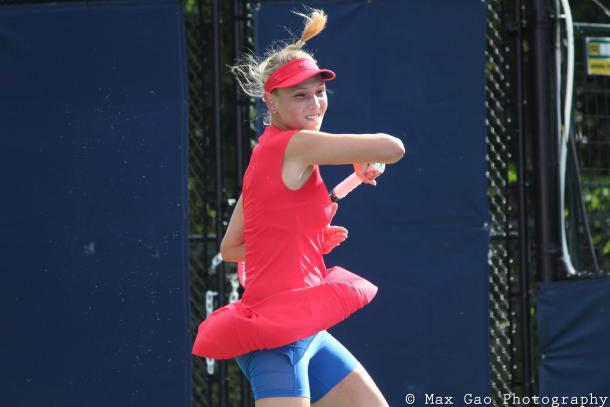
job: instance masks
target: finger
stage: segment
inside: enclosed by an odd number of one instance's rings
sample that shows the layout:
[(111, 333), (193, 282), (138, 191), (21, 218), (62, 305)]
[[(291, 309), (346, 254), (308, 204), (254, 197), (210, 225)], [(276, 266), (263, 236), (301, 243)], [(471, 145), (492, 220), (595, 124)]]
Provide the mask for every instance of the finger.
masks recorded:
[(347, 235), (337, 235), (328, 241), (328, 243), (335, 243), (341, 242), (347, 239)]
[(332, 225), (328, 226), (329, 231), (330, 230), (337, 231), (342, 231), (346, 233), (349, 232), (347, 231), (349, 230), (344, 227), (336, 225)]
[(379, 173), (380, 171), (374, 164), (370, 164), (366, 169), (365, 172), (368, 173)]
[(347, 238), (347, 236), (338, 236), (334, 238), (328, 241), (330, 242), (327, 243), (336, 244), (340, 242), (345, 241)]
[(359, 178), (363, 181), (365, 181), (366, 175), (369, 170), (370, 166), (370, 163), (358, 163), (355, 167), (355, 171)]
[(337, 236), (330, 239), (325, 242), (325, 245), (335, 245), (340, 242), (345, 241), (347, 238), (347, 236)]
[(329, 239), (324, 242), (324, 246), (331, 246), (335, 244), (337, 240), (334, 238), (330, 239)]

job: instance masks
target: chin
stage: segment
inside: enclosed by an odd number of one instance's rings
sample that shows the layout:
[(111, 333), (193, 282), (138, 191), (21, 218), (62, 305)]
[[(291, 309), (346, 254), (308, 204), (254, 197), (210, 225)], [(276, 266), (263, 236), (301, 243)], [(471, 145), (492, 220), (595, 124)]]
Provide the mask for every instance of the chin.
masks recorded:
[(306, 130), (319, 131), (322, 125), (321, 121), (316, 123), (306, 122), (300, 123), (295, 127), (293, 128), (298, 128), (302, 130)]
[(321, 127), (322, 123), (321, 122), (319, 123), (308, 126), (308, 130), (319, 131)]

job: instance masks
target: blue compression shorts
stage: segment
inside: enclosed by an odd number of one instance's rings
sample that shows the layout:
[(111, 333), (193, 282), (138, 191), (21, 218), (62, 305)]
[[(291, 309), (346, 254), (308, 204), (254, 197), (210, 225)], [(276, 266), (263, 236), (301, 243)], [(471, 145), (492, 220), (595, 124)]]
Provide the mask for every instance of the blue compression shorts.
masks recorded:
[(254, 395), (255, 400), (271, 397), (306, 397), (311, 399), (312, 404), (321, 398), (359, 365), (357, 359), (337, 340), (325, 330), (309, 337), (278, 348), (253, 351), (236, 358), (238, 365), (250, 382)]

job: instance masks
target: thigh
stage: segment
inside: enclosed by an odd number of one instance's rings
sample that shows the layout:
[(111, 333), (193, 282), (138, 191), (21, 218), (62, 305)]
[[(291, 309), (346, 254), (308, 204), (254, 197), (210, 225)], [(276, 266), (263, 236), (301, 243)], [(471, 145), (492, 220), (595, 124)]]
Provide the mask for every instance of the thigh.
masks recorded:
[(353, 371), (359, 364), (357, 360), (339, 341), (326, 331), (323, 331), (318, 341), (313, 346), (311, 359), (309, 361), (309, 375), (311, 402), (314, 403), (320, 399)]
[(337, 340), (330, 333), (326, 333), (324, 340), (320, 342), (315, 354), (311, 359), (309, 368), (310, 388), (312, 407), (387, 407), (388, 405), (383, 396), (370, 376), (353, 355)]
[(336, 385), (318, 401), (310, 406), (314, 407), (389, 407), (387, 402), (374, 382), (363, 366), (359, 364), (355, 369)]
[(255, 402), (255, 407), (309, 407), (310, 403), (309, 398), (295, 397), (272, 397), (270, 398), (266, 398), (260, 399)]
[[(303, 359), (303, 355), (314, 336), (288, 345), (272, 349), (255, 351), (235, 358), (244, 375), (249, 379), (257, 406), (274, 406), (276, 402), (282, 402), (286, 405), (299, 405), (306, 400), (308, 406), (310, 394), (307, 370), (307, 365)], [(271, 399), (280, 399), (278, 401)]]

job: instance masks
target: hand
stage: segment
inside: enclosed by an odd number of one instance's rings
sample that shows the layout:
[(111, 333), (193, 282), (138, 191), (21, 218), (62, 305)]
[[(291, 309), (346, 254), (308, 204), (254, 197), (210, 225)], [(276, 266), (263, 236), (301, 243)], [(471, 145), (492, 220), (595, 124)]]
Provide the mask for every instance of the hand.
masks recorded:
[[(336, 246), (340, 245), (343, 241), (347, 239), (348, 235), (348, 231), (346, 228), (339, 226), (333, 226), (329, 224), (323, 231), (323, 241), (321, 249), (321, 254), (327, 254), (331, 252)], [(333, 203), (332, 205), (331, 222), (338, 208), (338, 203)]]
[(328, 225), (324, 230), (324, 240), (321, 249), (321, 254), (326, 254), (330, 253), (333, 249), (347, 239), (348, 235), (348, 231), (346, 228), (339, 226), (334, 226)]
[(375, 180), (378, 177), (384, 172), (385, 166), (384, 164), (381, 169), (376, 168), (372, 163), (353, 163), (355, 172), (362, 181), (364, 183), (369, 184), (374, 186), (377, 184)]

